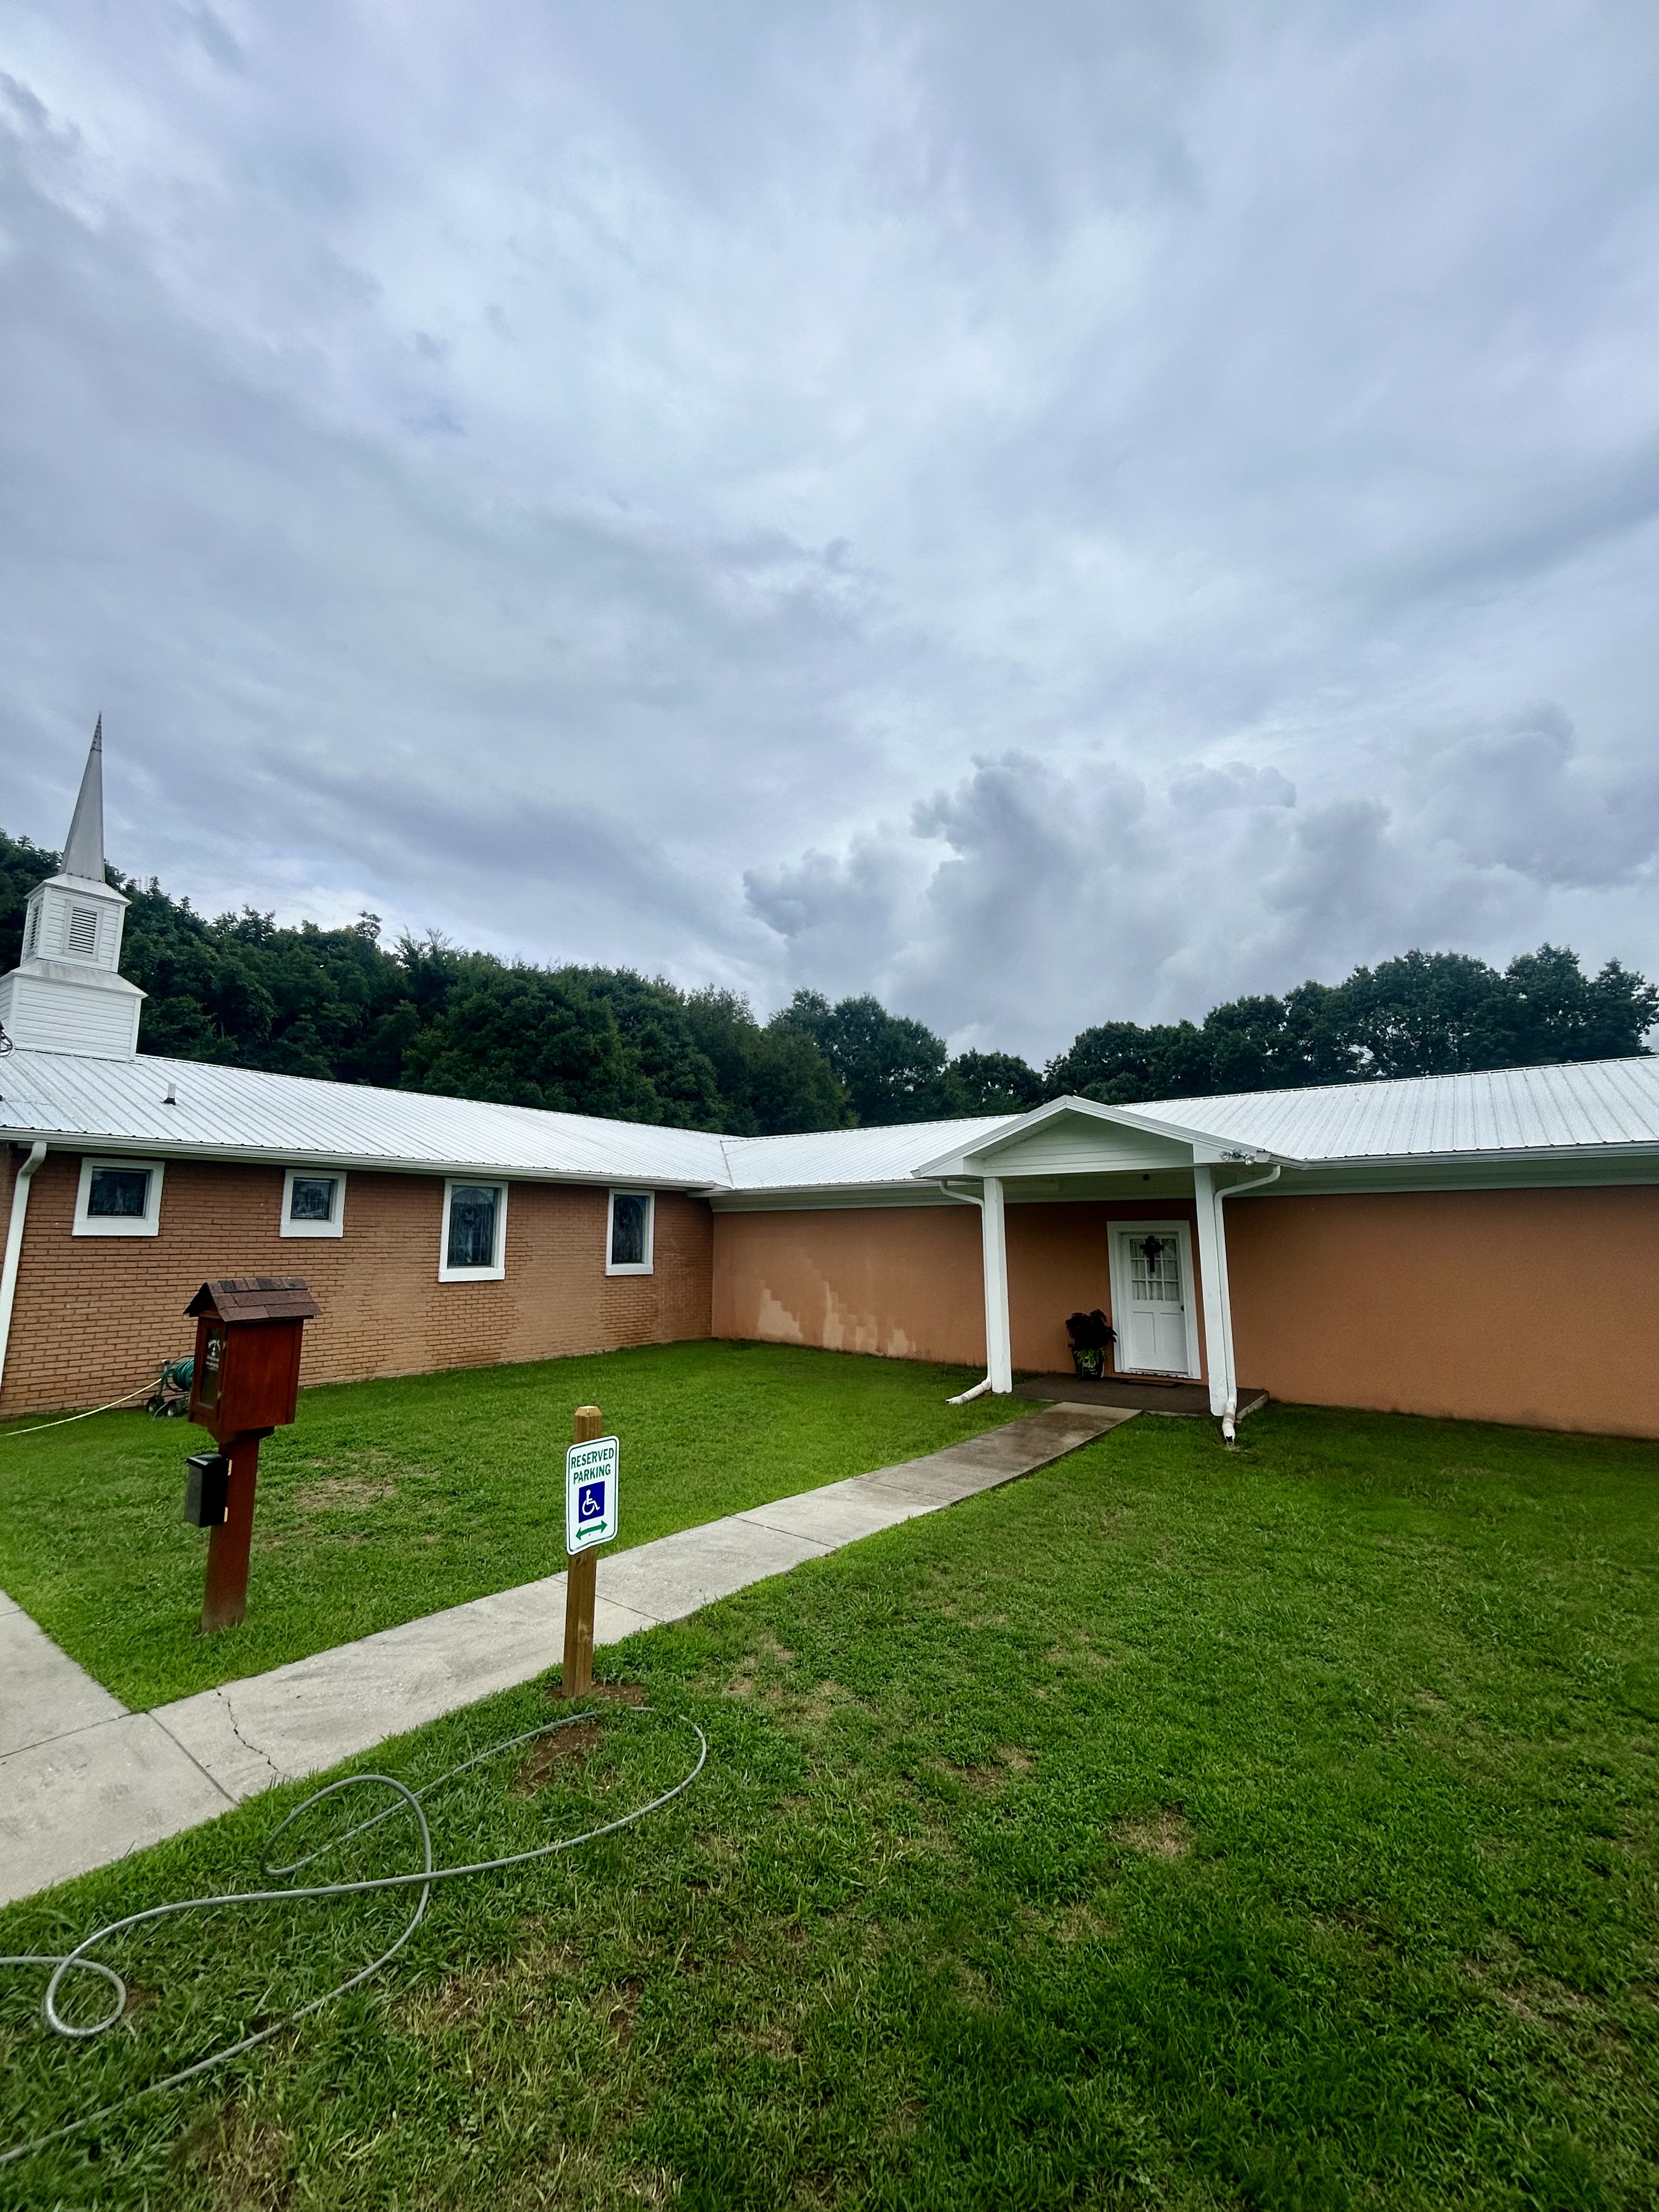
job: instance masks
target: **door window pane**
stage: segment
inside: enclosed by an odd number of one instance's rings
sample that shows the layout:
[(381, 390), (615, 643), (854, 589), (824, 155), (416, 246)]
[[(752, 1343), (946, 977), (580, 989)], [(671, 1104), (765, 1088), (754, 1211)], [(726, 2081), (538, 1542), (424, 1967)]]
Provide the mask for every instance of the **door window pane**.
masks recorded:
[(1176, 1238), (1148, 1236), (1133, 1239), (1130, 1244), (1132, 1294), (1138, 1303), (1178, 1305), (1182, 1303), (1178, 1249)]
[(451, 1268), (489, 1267), (495, 1264), (495, 1243), (499, 1187), (456, 1184), (452, 1188), (447, 1265)]
[(144, 1218), (151, 1171), (148, 1169), (98, 1168), (92, 1170), (86, 1211), (89, 1218)]
[(289, 1218), (295, 1222), (326, 1223), (333, 1219), (337, 1179), (331, 1177), (303, 1177), (296, 1176), (292, 1182)]
[(611, 1261), (611, 1266), (640, 1266), (645, 1262), (647, 1198), (641, 1194), (613, 1194)]

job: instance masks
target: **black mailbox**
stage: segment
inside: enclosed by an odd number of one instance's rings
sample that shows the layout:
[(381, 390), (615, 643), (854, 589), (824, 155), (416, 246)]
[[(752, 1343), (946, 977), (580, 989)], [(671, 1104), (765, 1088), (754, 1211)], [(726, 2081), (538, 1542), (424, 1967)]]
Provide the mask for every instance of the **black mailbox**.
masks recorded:
[(229, 1462), (227, 1455), (215, 1452), (205, 1452), (190, 1455), (187, 1461), (187, 1479), (184, 1519), (188, 1525), (201, 1528), (216, 1528), (224, 1523), (228, 1510)]

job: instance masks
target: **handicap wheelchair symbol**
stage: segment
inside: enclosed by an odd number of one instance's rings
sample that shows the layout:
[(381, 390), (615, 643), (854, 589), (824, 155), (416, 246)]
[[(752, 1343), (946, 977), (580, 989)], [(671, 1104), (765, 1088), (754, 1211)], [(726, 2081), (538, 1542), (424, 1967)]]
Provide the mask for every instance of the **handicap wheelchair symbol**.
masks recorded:
[(602, 1522), (605, 1516), (605, 1486), (598, 1482), (582, 1486), (578, 1497), (578, 1524), (584, 1528), (594, 1522)]

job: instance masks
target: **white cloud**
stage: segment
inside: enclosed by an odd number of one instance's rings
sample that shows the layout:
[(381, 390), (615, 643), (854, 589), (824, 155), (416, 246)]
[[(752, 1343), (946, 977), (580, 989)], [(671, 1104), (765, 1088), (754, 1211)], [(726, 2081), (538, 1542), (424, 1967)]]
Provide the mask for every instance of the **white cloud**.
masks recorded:
[(885, 994), (959, 1036), (1045, 1054), (1103, 1012), (1180, 1012), (1431, 940), (1503, 957), (1547, 933), (1659, 969), (1653, 728), (1659, 294), (1651, 243), (1659, 170), (1647, 100), (1659, 22), (1631, 10), (1565, 15), (1540, 0), (1260, 10), (1182, 0), (893, 0), (805, 11), (503, 1), (489, 16), (447, 0), (394, 20), (368, 3), (21, 0), (0, 31), (0, 822), (56, 841), (94, 710), (106, 709), (115, 854), (201, 900), (341, 915), (358, 908), (543, 957), (620, 958), (779, 998), (797, 981)]

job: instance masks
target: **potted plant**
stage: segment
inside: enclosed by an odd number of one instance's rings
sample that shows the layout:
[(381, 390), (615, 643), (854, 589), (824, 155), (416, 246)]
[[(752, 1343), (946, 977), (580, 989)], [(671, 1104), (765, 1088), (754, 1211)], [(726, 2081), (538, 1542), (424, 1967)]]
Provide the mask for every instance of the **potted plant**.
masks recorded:
[(1076, 1312), (1067, 1319), (1066, 1325), (1076, 1374), (1083, 1379), (1100, 1380), (1104, 1376), (1107, 1352), (1115, 1341), (1115, 1330), (1099, 1309), (1088, 1313)]

